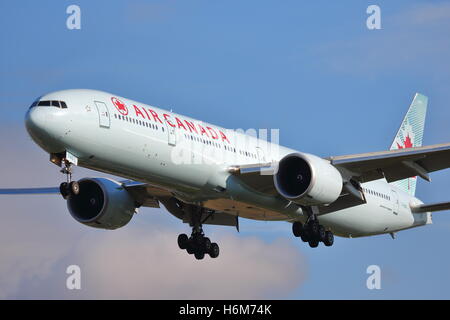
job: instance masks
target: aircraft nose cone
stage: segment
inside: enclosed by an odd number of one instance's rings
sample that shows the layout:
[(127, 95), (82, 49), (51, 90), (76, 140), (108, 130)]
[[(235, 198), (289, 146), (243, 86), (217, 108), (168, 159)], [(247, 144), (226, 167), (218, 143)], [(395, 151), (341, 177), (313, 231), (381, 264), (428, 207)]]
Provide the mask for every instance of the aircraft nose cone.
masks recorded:
[(25, 125), (27, 130), (31, 136), (42, 134), (45, 130), (45, 117), (44, 112), (38, 108), (31, 108), (27, 113), (25, 117)]
[(31, 138), (40, 146), (45, 150), (49, 152), (60, 152), (62, 148), (61, 144), (58, 138), (58, 133), (56, 129), (54, 116), (50, 113), (53, 111), (48, 108), (44, 107), (34, 107), (29, 109), (25, 116), (25, 126)]

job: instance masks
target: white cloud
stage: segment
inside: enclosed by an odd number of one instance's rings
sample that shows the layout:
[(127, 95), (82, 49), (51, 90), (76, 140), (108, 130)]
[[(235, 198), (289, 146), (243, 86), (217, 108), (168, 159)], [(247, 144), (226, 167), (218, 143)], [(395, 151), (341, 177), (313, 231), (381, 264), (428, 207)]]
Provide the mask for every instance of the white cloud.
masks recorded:
[[(287, 240), (280, 239), (270, 243), (257, 238), (238, 237), (228, 232), (209, 235), (212, 239), (220, 244), (221, 254), (216, 260), (208, 257), (199, 261), (178, 248), (176, 241), (177, 232), (170, 228), (154, 225), (149, 229), (135, 221), (123, 229), (112, 231), (95, 230), (87, 232), (81, 229), (77, 230), (63, 222), (55, 223), (50, 219), (42, 219), (36, 216), (31, 217), (32, 208), (26, 208), (28, 213), (23, 212), (20, 219), (10, 218), (0, 226), (0, 255), (2, 263), (0, 269), (0, 298), (71, 298), (106, 299), (216, 299), (284, 298), (300, 286), (307, 274), (307, 267), (299, 248)], [(65, 289), (65, 268), (72, 264), (80, 265), (82, 274), (82, 291), (72, 291)], [(23, 216), (29, 217), (29, 225), (23, 225)], [(4, 232), (9, 229), (15, 232)], [(142, 219), (149, 218), (141, 215)]]
[(64, 229), (64, 220), (69, 221), (65, 216), (65, 205), (55, 197), (47, 196), (40, 198), (33, 196), (25, 201), (22, 197), (15, 196), (1, 197), (0, 201), (2, 220), (0, 227), (0, 299), (20, 295), (20, 288), (24, 283), (42, 281), (51, 276), (54, 264), (66, 255), (75, 239), (73, 229)]
[(109, 233), (101, 237), (95, 236), (89, 239), (85, 239), (78, 249), (76, 261), (80, 261), (80, 265), (84, 271), (86, 297), (150, 299), (242, 299), (283, 297), (298, 287), (305, 277), (305, 265), (298, 249), (287, 241), (279, 240), (273, 243), (267, 243), (259, 239), (236, 237), (227, 233), (219, 237), (212, 235), (213, 240), (218, 240), (221, 246), (220, 258), (214, 259), (207, 257), (200, 261), (179, 250), (176, 243), (176, 233), (168, 230), (158, 231), (155, 227), (150, 230), (131, 228), (129, 230), (115, 234)]

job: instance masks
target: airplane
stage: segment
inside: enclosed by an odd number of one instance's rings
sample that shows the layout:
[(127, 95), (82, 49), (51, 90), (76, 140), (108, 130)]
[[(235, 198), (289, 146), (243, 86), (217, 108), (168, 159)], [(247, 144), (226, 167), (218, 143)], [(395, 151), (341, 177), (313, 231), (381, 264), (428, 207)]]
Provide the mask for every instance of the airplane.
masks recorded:
[[(416, 94), (402, 122), (389, 150), (340, 156), (323, 157), (291, 149), (250, 134), (224, 128), (156, 107), (105, 92), (85, 89), (71, 89), (46, 94), (34, 101), (25, 116), (25, 126), (33, 141), (49, 154), (50, 161), (59, 167), (66, 179), (59, 187), (39, 188), (0, 189), (0, 194), (61, 194), (67, 203), (68, 211), (75, 220), (90, 227), (112, 230), (126, 226), (140, 207), (159, 208), (161, 204), (174, 216), (192, 228), (192, 235), (180, 234), (177, 240), (179, 248), (201, 260), (208, 254), (212, 259), (219, 257), (219, 246), (205, 235), (202, 226), (206, 224), (236, 227), (239, 232), (239, 218), (267, 221), (286, 221), (292, 224), (292, 234), (313, 247), (334, 245), (334, 236), (352, 238), (389, 234), (394, 238), (398, 231), (432, 224), (432, 212), (450, 209), (450, 202), (426, 204), (414, 196), (418, 177), (430, 182), (429, 173), (450, 167), (450, 143), (422, 146), (422, 142), (428, 98), (421, 94)], [(78, 166), (117, 176), (119, 180), (107, 178), (84, 178), (77, 181), (72, 180), (73, 166)]]

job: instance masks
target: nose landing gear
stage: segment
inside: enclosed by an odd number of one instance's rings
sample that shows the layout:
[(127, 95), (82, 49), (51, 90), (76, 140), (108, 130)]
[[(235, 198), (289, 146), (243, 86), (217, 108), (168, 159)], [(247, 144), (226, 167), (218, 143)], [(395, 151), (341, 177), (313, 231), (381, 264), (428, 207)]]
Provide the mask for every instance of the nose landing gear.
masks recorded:
[(73, 195), (78, 195), (80, 191), (80, 187), (78, 182), (76, 181), (72, 181), (72, 165), (69, 161), (65, 160), (64, 161), (64, 168), (61, 169), (60, 172), (66, 175), (66, 182), (61, 183), (59, 189), (62, 196), (65, 199)]

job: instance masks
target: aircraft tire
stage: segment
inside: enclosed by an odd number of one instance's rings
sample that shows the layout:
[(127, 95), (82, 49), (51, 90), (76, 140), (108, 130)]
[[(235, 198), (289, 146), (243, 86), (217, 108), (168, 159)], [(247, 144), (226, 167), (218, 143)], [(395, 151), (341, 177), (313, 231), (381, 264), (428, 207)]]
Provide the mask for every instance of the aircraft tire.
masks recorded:
[(59, 190), (61, 194), (64, 199), (67, 199), (70, 193), (69, 192), (69, 184), (66, 182), (64, 182), (60, 184)]
[(196, 250), (196, 253), (195, 251), (194, 255), (197, 260), (201, 260), (203, 259), (205, 255), (204, 251), (200, 250)]
[(187, 235), (185, 234), (180, 234), (177, 240), (179, 248), (183, 250), (188, 248), (189, 244), (189, 239)]
[(204, 252), (209, 252), (211, 248), (212, 243), (211, 242), (209, 238), (206, 237), (202, 239), (202, 248)]
[(78, 182), (77, 181), (73, 181), (69, 183), (69, 188), (71, 196), (72, 195), (78, 195), (80, 192), (80, 187)]
[(309, 240), (308, 234), (307, 234), (305, 230), (304, 230), (300, 236), (301, 240), (304, 242), (308, 242)]
[(292, 224), (292, 230), (295, 237), (300, 237), (303, 230), (303, 226), (301, 222), (300, 222), (297, 221)]
[(209, 253), (210, 257), (213, 258), (217, 258), (219, 255), (220, 251), (219, 247), (217, 243), (212, 243), (211, 246)]
[(195, 250), (195, 244), (191, 236), (188, 241), (186, 250), (188, 254), (194, 254)]
[(317, 237), (319, 230), (319, 224), (315, 222), (311, 222), (313, 223), (310, 223), (308, 227), (309, 227), (308, 230), (311, 237)]
[(322, 242), (326, 239), (326, 232), (325, 228), (321, 225), (319, 225), (318, 230), (317, 237), (318, 235), (318, 240)]
[(310, 247), (312, 248), (316, 248), (319, 244), (319, 241), (314, 239), (315, 240), (311, 240), (308, 242)]
[(332, 232), (330, 231), (326, 231), (325, 236), (325, 238), (323, 242), (325, 246), (332, 246), (334, 242), (334, 236)]

